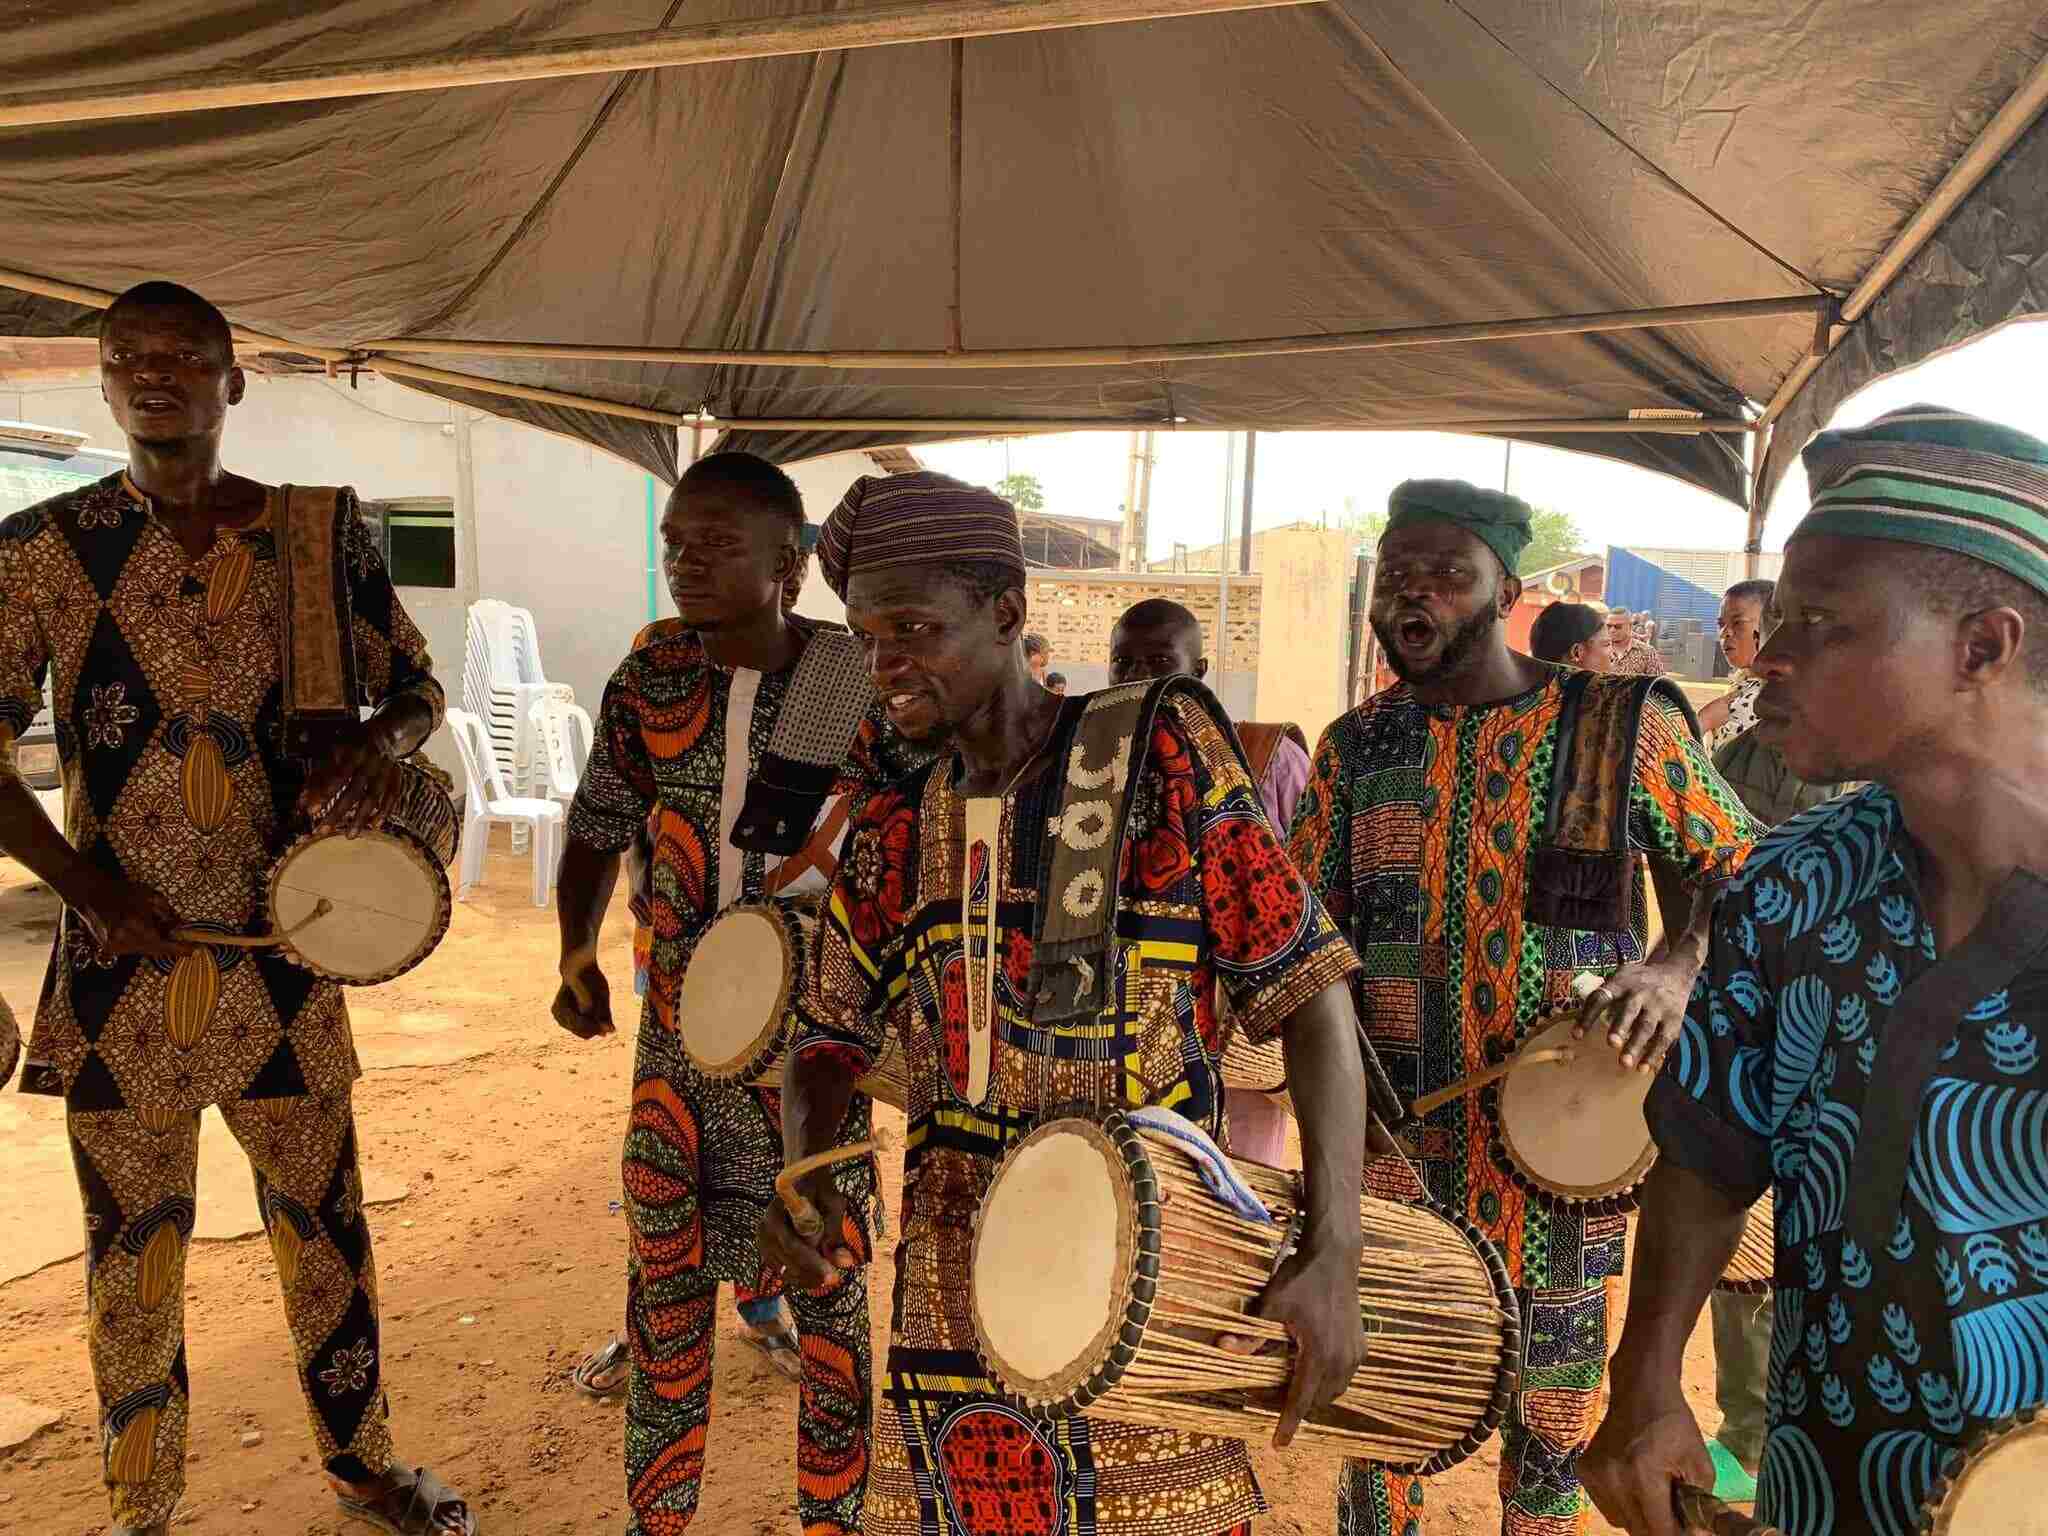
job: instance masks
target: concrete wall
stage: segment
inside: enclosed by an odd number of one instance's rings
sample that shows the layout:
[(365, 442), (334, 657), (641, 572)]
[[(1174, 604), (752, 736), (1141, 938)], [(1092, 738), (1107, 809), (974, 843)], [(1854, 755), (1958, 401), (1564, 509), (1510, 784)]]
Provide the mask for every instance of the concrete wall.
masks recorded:
[[(456, 513), (457, 584), (454, 589), (401, 588), (400, 597), (429, 640), (440, 680), (459, 704), (467, 606), (481, 595), (532, 609), (549, 678), (572, 685), (579, 701), (595, 713), (604, 684), (639, 624), (673, 609), (658, 578), (649, 610), (649, 504), (657, 514), (666, 489), (649, 476), (587, 446), (368, 377), (353, 389), (345, 381), (251, 374), (246, 398), (230, 415), (223, 456), (230, 469), (270, 483), (352, 484), (364, 498), (448, 497)], [(83, 431), (97, 447), (119, 451), (123, 441), (92, 379), (0, 390), (0, 416)], [(444, 731), (429, 750), (452, 773), (460, 769)]]

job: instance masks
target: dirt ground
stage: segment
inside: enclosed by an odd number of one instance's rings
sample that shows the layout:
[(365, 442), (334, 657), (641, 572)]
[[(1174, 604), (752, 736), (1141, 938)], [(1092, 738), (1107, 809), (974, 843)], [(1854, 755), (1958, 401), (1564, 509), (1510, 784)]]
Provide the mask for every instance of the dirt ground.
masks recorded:
[[(583, 1044), (557, 1031), (544, 1011), (554, 986), (555, 917), (528, 900), (526, 864), (501, 842), (439, 951), (415, 973), (352, 999), (366, 1072), (355, 1097), (373, 1207), (370, 1212), (384, 1303), (385, 1371), (400, 1454), (426, 1462), (469, 1496), (492, 1536), (618, 1532), (625, 1526), (619, 1403), (591, 1404), (564, 1379), (579, 1350), (606, 1337), (623, 1312), (625, 1235), (615, 1202), (631, 1028), (607, 1043)], [(208, 1206), (251, 1206), (245, 1177), (225, 1174), (201, 1187), (202, 1232), (187, 1265), (187, 1332), (193, 1395), (188, 1491), (174, 1528), (200, 1536), (339, 1536), (371, 1529), (340, 1518), (317, 1473), (293, 1375), (269, 1247), (255, 1236), (206, 1240)], [(9, 1091), (0, 1103), (0, 1153), (8, 1170), (3, 1212), (42, 1243), (33, 1273), (0, 1252), (0, 1286), (0, 1411), (10, 1396), (58, 1414), (56, 1423), (0, 1454), (0, 1532), (39, 1536), (97, 1536), (107, 1528), (83, 1325), (82, 1231), (57, 1102)], [(793, 1532), (793, 1388), (739, 1341), (729, 1307), (720, 1319), (714, 1422), (698, 1529), (721, 1536)], [(28, 1023), (57, 911), (54, 897), (11, 864), (0, 864), (0, 991)], [(1254, 1458), (1274, 1511), (1259, 1536), (1310, 1536), (1331, 1530), (1335, 1462), (1261, 1449)], [(1431, 1532), (1485, 1532), (1496, 1528), (1491, 1452), (1437, 1480)], [(607, 929), (606, 965), (616, 998), (632, 1003), (623, 911)], [(1711, 1427), (1711, 1365), (1703, 1328), (1688, 1357), (1688, 1390)], [(879, 1363), (891, 1265), (873, 1275)], [(0, 1229), (16, 1261), (30, 1249)], [(229, 1212), (219, 1228), (249, 1230)]]

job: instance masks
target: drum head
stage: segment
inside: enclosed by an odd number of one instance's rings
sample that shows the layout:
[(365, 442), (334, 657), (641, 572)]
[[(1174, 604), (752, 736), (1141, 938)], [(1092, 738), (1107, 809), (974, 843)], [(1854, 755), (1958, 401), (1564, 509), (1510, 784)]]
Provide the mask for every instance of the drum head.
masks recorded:
[(769, 907), (751, 905), (729, 908), (708, 926), (690, 955), (675, 1005), (675, 1023), (690, 1061), (707, 1076), (719, 1081), (740, 1075), (753, 1065), (763, 1046), (780, 1033), (794, 974), (795, 949), (782, 917)]
[(309, 969), (342, 982), (367, 983), (388, 979), (410, 968), (429, 953), (447, 925), (449, 896), (445, 874), (409, 839), (373, 830), (351, 838), (336, 833), (302, 838), (281, 858), (270, 879), (270, 921), (279, 931), (298, 928), (324, 899), (333, 910), (293, 934), (285, 948)]
[(1085, 1120), (1062, 1120), (1040, 1128), (1010, 1153), (985, 1197), (977, 1219), (971, 1270), (972, 1317), (983, 1352), (1004, 1387), (1035, 1402), (1062, 1396), (1074, 1389), (1100, 1364), (1125, 1321), (1135, 1249), (1136, 1211), (1124, 1157), (1104, 1131)]
[(2022, 1422), (1993, 1437), (1964, 1461), (1935, 1512), (1930, 1528), (1938, 1536), (2048, 1536), (2048, 1505), (2043, 1504), (2042, 1491), (2048, 1487), (2048, 1421)]
[[(1576, 1044), (1572, 1061), (1518, 1065), (1499, 1087), (1499, 1114), (1502, 1143), (1511, 1160), (1532, 1183), (1569, 1200), (1600, 1199), (1634, 1187), (1656, 1156), (1643, 1107), (1655, 1075), (1621, 1067), (1618, 1051), (1595, 1032)], [(1570, 1034), (1575, 1020), (1567, 1016), (1525, 1043), (1524, 1050), (1575, 1048)]]

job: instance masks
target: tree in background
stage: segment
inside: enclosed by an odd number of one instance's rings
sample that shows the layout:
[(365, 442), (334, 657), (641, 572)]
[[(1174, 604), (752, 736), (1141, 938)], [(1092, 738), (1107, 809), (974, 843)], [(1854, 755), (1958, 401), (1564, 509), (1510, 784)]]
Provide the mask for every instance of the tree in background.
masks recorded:
[(1538, 507), (1532, 509), (1530, 542), (1520, 557), (1518, 575), (1558, 564), (1583, 551), (1583, 536), (1569, 513), (1555, 509)]
[(1037, 512), (1044, 510), (1045, 500), (1041, 483), (1036, 476), (1028, 472), (1015, 472), (1006, 476), (993, 487), (996, 493), (1008, 501), (1020, 512)]

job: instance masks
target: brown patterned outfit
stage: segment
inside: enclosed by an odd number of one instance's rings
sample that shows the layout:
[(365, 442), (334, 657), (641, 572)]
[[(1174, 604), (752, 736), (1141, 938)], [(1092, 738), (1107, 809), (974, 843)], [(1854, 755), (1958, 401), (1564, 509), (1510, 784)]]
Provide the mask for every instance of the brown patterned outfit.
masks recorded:
[[(381, 1474), (391, 1454), (380, 1369), (376, 1282), (360, 1191), (350, 1098), (358, 1066), (339, 989), (271, 952), (206, 946), (172, 963), (137, 956), (105, 959), (69, 911), (52, 949), (22, 1089), (65, 1096), (89, 1244), (88, 1341), (104, 1418), (106, 1469), (116, 1523), (144, 1525), (169, 1517), (182, 1491), (188, 1389), (183, 1342), (183, 1265), (194, 1218), (199, 1110), (214, 1103), (249, 1155), (277, 1263), (316, 1443), (327, 1470), (353, 1482)], [(123, 474), (0, 521), (0, 733), (17, 738), (34, 717), (50, 674), (70, 843), (103, 872), (157, 888), (187, 925), (231, 934), (262, 930), (266, 869), (282, 849), (307, 766), (281, 753), (278, 564), (270, 509), (248, 526), (227, 530), (195, 561)], [(345, 551), (364, 704), (412, 691), (442, 712), (423, 637), (400, 606), (369, 531), (351, 515)]]

